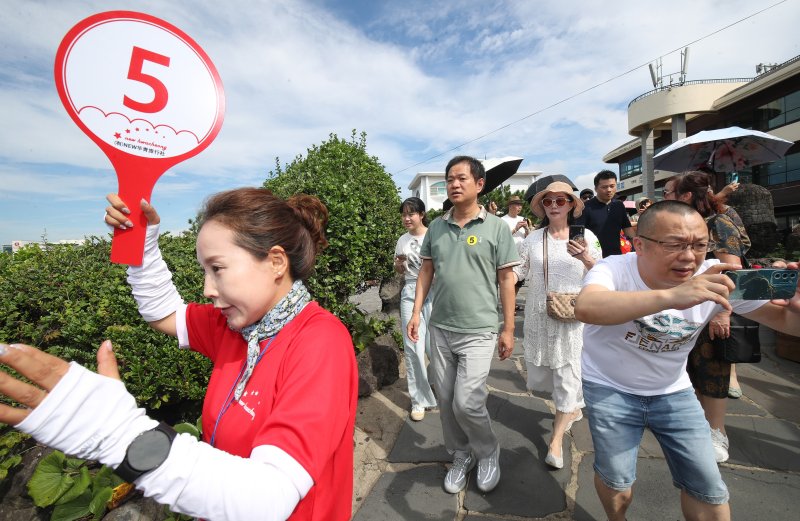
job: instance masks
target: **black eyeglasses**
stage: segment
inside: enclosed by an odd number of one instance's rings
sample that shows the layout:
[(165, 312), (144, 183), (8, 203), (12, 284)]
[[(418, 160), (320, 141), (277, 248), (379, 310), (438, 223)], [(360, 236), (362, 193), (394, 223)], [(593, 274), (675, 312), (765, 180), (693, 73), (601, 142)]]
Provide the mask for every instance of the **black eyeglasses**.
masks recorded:
[(700, 241), (692, 243), (680, 242), (669, 242), (657, 240), (639, 234), (638, 237), (658, 244), (665, 252), (672, 253), (679, 253), (684, 251), (688, 248), (692, 249), (694, 253), (700, 254), (704, 254), (710, 249), (714, 250), (715, 244), (711, 241)]
[(572, 200), (564, 197), (559, 197), (555, 199), (545, 198), (541, 200), (542, 206), (546, 208), (551, 206), (554, 202), (556, 206), (561, 207), (565, 206), (568, 202), (572, 202)]

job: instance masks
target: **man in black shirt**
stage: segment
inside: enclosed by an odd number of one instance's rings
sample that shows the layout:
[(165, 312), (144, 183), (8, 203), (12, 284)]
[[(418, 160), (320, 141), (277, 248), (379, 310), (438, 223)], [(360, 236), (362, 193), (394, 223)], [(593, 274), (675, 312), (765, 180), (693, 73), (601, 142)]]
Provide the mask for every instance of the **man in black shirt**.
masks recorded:
[(601, 246), (603, 257), (621, 254), (620, 243), (620, 230), (630, 237), (635, 235), (623, 202), (615, 199), (617, 187), (615, 174), (608, 170), (602, 170), (595, 176), (594, 181), (596, 196), (585, 202), (585, 208), (578, 224), (583, 224), (597, 236)]

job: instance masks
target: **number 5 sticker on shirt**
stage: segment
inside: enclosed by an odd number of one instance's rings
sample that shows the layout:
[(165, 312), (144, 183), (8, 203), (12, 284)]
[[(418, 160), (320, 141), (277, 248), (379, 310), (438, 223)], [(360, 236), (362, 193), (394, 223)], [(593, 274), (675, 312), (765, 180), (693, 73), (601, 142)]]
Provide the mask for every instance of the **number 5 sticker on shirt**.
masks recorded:
[(94, 15), (81, 21), (66, 34), (58, 49), (55, 64), (55, 81), (60, 98), (71, 118), (107, 155), (117, 173), (119, 194), (132, 211), (133, 229), (115, 230), (111, 255), (112, 262), (137, 265), (141, 263), (146, 221), (137, 204), (143, 198), (149, 201), (156, 181), (166, 170), (204, 150), (218, 134), (223, 121), (225, 101), (221, 79), (211, 60), (195, 41), (175, 26), (147, 14), (124, 11), (112, 11)]

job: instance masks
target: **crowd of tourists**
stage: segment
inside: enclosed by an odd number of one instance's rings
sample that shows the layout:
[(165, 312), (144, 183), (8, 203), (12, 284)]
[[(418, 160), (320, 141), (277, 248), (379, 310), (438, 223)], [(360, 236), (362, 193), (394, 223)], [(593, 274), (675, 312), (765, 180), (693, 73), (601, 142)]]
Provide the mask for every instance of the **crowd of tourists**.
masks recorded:
[[(636, 216), (629, 216), (622, 201), (616, 198), (616, 175), (603, 170), (594, 178), (594, 189), (575, 194), (571, 184), (555, 181), (534, 195), (528, 204), (539, 222), (535, 227), (519, 214), (523, 201), (515, 197), (508, 201), (508, 213), (501, 218), (477, 199), (486, 181), (482, 162), (465, 155), (451, 159), (445, 171), (447, 194), (453, 206), (424, 229), (425, 207), (420, 199), (411, 197), (399, 208), (408, 232), (397, 243), (396, 269), (406, 274), (401, 309), (413, 420), (421, 420), (434, 399), (438, 400), (444, 443), (453, 460), (444, 480), (444, 489), (453, 494), (463, 490), (474, 467), (477, 488), (487, 494), (500, 483), (499, 446), (486, 405), (488, 376), (492, 357), (509, 358), (514, 346), (515, 287), (523, 279), (527, 284), (522, 338), (528, 390), (549, 393), (556, 411), (544, 464), (557, 469), (563, 467), (563, 435), (586, 414), (594, 448), (595, 489), (610, 521), (623, 520), (632, 500), (638, 450), (645, 428), (653, 432), (666, 457), (686, 520), (730, 519), (729, 494), (717, 464), (729, 458), (724, 421), (726, 398), (741, 396), (731, 363), (718, 358), (711, 341), (731, 336), (730, 316), (740, 316), (793, 335), (800, 335), (800, 295), (781, 301), (729, 299), (735, 283), (723, 272), (742, 268), (750, 242), (737, 212), (712, 192), (711, 179), (705, 172), (687, 172), (667, 180), (662, 201), (638, 200)], [(620, 237), (630, 238), (633, 251), (625, 255)], [(426, 354), (430, 361), (430, 379), (423, 360)], [(435, 392), (429, 401), (422, 400), (432, 388)], [(778, 267), (799, 268), (795, 263)]]

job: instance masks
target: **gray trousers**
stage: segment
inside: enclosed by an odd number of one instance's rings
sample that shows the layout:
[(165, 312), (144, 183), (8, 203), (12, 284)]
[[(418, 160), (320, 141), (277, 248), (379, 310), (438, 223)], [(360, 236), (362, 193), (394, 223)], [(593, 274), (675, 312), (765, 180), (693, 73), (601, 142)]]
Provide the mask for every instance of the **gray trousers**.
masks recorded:
[(492, 427), (486, 404), (488, 393), (486, 382), (497, 343), (497, 334), (492, 332), (476, 333), (456, 333), (430, 325), (429, 330), (431, 345), (432, 363), (434, 371), (433, 383), (439, 399), (441, 420), (445, 447), (450, 454), (461, 453), (471, 453), (478, 459), (488, 457), (496, 449), (498, 442)]

